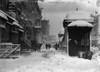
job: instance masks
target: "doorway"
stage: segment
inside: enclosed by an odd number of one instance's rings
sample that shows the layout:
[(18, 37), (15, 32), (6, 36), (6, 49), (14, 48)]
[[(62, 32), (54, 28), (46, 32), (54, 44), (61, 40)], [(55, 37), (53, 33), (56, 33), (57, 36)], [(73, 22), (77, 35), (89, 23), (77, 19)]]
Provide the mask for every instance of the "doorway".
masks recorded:
[(72, 56), (76, 56), (80, 50), (81, 51), (90, 50), (90, 33), (92, 28), (90, 27), (78, 27), (74, 26), (76, 27), (68, 27), (69, 39), (69, 55)]

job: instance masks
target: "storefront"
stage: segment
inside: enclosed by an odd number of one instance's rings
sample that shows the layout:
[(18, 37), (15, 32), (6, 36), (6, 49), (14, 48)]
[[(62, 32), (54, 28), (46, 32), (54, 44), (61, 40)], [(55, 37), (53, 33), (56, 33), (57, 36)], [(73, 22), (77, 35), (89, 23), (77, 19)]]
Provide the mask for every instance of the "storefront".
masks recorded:
[(70, 12), (69, 12), (63, 22), (63, 26), (65, 30), (65, 32), (63, 38), (63, 44), (65, 45), (66, 49), (65, 49), (68, 55), (75, 56), (79, 53), (77, 52), (83, 51), (87, 51), (85, 50), (90, 51), (91, 41), (90, 37), (91, 35), (92, 28), (94, 27), (94, 19), (95, 18), (91, 17), (91, 13), (90, 12), (82, 11), (72, 11)]
[[(21, 33), (19, 29), (22, 29), (23, 30), (22, 26), (20, 24), (19, 25), (17, 20), (6, 13), (0, 10), (0, 14), (1, 16), (0, 16), (0, 42), (11, 42), (11, 43), (17, 43), (18, 44), (19, 43), (19, 38), (21, 36), (20, 34), (22, 34), (22, 32)], [(20, 35), (20, 36), (19, 36)]]
[(0, 42), (3, 42), (4, 38), (4, 34), (6, 27), (5, 28), (6, 24), (7, 20), (8, 20), (6, 16), (1, 12), (0, 13)]
[(69, 51), (69, 55), (77, 55), (79, 51), (86, 51), (86, 50), (90, 51), (90, 33), (93, 27), (94, 26), (86, 21), (82, 20), (76, 20), (78, 21), (74, 21), (68, 25), (68, 39)]
[(16, 22), (13, 22), (11, 26), (10, 33), (10, 40), (11, 42), (16, 44), (20, 43), (19, 39), (20, 40), (22, 36), (21, 34), (24, 32), (20, 32), (19, 28), (20, 29), (22, 29), (22, 26)]

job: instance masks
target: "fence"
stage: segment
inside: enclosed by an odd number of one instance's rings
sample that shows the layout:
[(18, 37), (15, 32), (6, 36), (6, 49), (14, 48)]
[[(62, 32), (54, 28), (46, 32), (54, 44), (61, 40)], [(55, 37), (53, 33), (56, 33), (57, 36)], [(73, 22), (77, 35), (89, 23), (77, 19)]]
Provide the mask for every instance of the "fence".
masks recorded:
[(12, 57), (18, 55), (16, 56), (20, 55), (20, 44), (16, 44), (8, 43), (0, 43), (0, 58), (5, 58), (3, 59), (8, 58), (10, 57), (11, 59)]

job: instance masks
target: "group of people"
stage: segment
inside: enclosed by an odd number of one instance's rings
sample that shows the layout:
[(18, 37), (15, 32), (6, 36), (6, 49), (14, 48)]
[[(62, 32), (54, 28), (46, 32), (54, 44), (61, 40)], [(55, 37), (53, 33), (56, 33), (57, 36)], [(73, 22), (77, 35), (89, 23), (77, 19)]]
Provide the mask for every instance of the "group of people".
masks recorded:
[[(44, 45), (42, 43), (38, 43), (36, 40), (32, 40), (31, 43), (31, 47), (32, 45), (31, 50), (34, 51), (40, 51), (41, 50), (41, 46)], [(48, 48), (50, 51), (51, 45), (50, 43), (46, 43), (45, 45), (47, 51)]]
[[(35, 40), (32, 40), (31, 43), (31, 50), (34, 51), (41, 51), (41, 47), (43, 44), (43, 43), (39, 43)], [(52, 46), (50, 43), (45, 43), (47, 44), (44, 44), (47, 51), (47, 49), (49, 49), (49, 51)], [(53, 47), (54, 47), (56, 51), (57, 49), (58, 51), (59, 45), (57, 42)]]
[[(45, 45), (47, 51), (48, 48), (50, 51), (51, 45), (50, 43), (46, 43)], [(57, 43), (53, 46), (55, 49), (56, 51), (59, 47), (59, 44)]]
[(50, 51), (51, 45), (50, 43), (46, 43), (45, 45), (47, 51), (48, 48)]

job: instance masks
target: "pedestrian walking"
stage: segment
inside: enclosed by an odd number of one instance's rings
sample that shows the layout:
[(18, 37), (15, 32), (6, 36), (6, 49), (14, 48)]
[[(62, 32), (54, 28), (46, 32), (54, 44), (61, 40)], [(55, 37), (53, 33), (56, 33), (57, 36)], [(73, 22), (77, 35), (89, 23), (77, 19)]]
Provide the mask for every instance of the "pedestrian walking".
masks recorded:
[(55, 47), (56, 51), (57, 50), (57, 46), (58, 47), (56, 42)]
[(48, 47), (48, 44), (47, 43), (45, 45), (47, 51)]
[(41, 49), (42, 43), (38, 43), (38, 50), (41, 51)]

